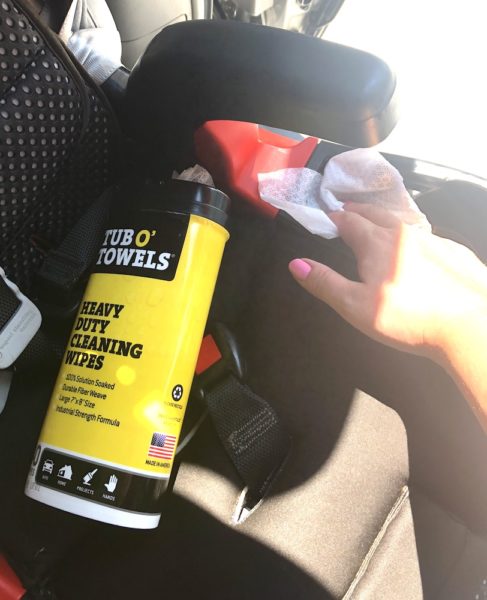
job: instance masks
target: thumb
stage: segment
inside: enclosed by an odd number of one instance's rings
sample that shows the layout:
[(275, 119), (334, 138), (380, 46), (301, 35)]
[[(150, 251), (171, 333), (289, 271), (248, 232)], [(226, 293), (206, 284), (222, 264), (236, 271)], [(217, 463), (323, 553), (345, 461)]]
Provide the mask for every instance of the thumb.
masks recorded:
[(318, 262), (307, 259), (294, 259), (289, 264), (289, 270), (298, 283), (311, 294), (317, 298), (328, 304), (345, 318), (350, 313), (351, 307), (361, 284), (347, 279), (329, 267)]

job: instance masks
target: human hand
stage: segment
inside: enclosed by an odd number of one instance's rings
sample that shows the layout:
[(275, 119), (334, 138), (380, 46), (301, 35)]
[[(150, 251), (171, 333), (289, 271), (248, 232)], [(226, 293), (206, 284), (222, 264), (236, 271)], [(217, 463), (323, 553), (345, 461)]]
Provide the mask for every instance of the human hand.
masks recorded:
[(109, 493), (113, 493), (117, 485), (118, 481), (118, 479), (116, 475), (112, 474), (109, 479), (108, 483), (105, 483), (104, 485)]
[(344, 212), (331, 213), (330, 217), (336, 225), (343, 240), (349, 245), (356, 256), (360, 282), (351, 281), (324, 265), (308, 259), (295, 259), (289, 264), (290, 271), (298, 282), (310, 293), (327, 303), (345, 319), (368, 336), (394, 347), (440, 360), (445, 347), (467, 321), (472, 325), (477, 318), (485, 320), (487, 313), (487, 269), (471, 251), (459, 244), (404, 224), (395, 216), (383, 209), (371, 205), (347, 204)]

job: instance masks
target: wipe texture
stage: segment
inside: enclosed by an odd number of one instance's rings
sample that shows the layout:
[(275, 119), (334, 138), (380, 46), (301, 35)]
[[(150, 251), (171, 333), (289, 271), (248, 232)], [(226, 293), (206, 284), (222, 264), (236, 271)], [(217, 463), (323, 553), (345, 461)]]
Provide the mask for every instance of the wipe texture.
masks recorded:
[(285, 211), (312, 233), (328, 239), (338, 237), (338, 231), (326, 213), (343, 209), (343, 202), (369, 203), (380, 206), (392, 212), (405, 223), (431, 230), (431, 226), (405, 188), (400, 173), (374, 149), (355, 149), (332, 157), (327, 164), (323, 174), (306, 168), (292, 168), (259, 174), (259, 192), (262, 199), (277, 208)]
[(211, 175), (205, 168), (198, 164), (195, 165), (186, 169), (179, 174), (175, 170), (172, 175), (172, 178), (187, 181), (191, 181), (209, 186), (214, 187), (214, 182)]

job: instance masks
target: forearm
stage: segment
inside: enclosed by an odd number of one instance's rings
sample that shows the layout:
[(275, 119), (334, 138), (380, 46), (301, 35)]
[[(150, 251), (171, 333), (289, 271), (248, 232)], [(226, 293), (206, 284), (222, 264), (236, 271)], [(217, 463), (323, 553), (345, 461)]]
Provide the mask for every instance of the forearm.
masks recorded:
[(442, 349), (438, 355), (438, 361), (452, 377), (469, 403), (484, 429), (487, 433), (487, 298), (485, 311), (466, 316), (450, 326), (446, 334)]

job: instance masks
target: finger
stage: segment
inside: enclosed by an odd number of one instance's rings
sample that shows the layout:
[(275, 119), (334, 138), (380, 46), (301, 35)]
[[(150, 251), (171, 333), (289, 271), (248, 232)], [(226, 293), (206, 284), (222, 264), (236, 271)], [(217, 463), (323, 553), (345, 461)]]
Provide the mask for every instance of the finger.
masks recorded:
[(346, 318), (350, 314), (355, 300), (362, 284), (355, 282), (349, 280), (327, 266), (309, 259), (295, 259), (289, 263), (289, 269), (291, 273), (301, 286), (314, 296), (328, 304), (340, 314)]
[(354, 212), (342, 211), (329, 213), (329, 217), (337, 227), (339, 233), (346, 244), (350, 246), (357, 258), (366, 253), (370, 245), (376, 234), (377, 226), (369, 220)]
[(360, 215), (375, 224), (384, 227), (390, 228), (397, 227), (400, 223), (400, 219), (385, 208), (371, 204), (366, 204), (347, 202), (344, 206), (344, 210), (348, 212), (352, 212)]

